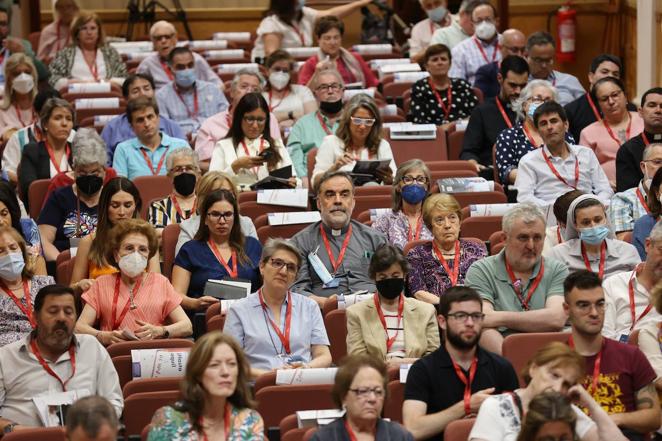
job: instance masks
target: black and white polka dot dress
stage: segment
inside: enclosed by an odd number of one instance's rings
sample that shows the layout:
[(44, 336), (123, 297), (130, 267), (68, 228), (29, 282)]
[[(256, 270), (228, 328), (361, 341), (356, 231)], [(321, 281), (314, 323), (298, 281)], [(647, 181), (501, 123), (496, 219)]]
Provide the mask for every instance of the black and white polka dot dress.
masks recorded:
[[(408, 121), (419, 124), (433, 124), (440, 125), (469, 117), (474, 107), (478, 105), (478, 100), (471, 87), (465, 80), (461, 79), (451, 78), (451, 104), (450, 111), (447, 116), (438, 101), (436, 96), (431, 88), (428, 78), (424, 78), (414, 83), (411, 90), (411, 101), (408, 118)], [(447, 89), (436, 90), (446, 107), (448, 104)]]

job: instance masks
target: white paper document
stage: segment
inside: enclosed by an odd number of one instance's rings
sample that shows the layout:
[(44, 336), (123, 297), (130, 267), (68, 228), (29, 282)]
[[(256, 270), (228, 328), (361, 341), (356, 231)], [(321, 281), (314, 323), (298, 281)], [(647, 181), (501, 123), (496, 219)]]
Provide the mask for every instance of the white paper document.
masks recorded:
[(319, 47), (295, 47), (291, 48), (286, 48), (284, 49), (294, 57), (310, 57), (315, 55), (319, 52)]
[(352, 294), (346, 295), (338, 295), (338, 309), (345, 309), (348, 307), (360, 302), (372, 299), (374, 294), (370, 293), (363, 292), (363, 293)]
[(132, 364), (132, 376), (134, 379), (145, 378), (170, 377), (180, 377), (184, 375), (185, 368), (190, 350), (190, 348), (167, 348), (165, 349), (147, 349), (131, 350)]
[(111, 97), (107, 98), (81, 98), (75, 100), (75, 110), (86, 109), (95, 109), (120, 108), (120, 102), (119, 98), (115, 97)]
[(219, 64), (217, 68), (217, 73), (235, 73), (239, 71), (244, 69), (249, 70), (255, 72), (259, 72), (259, 65), (256, 63), (233, 63), (229, 64)]
[(306, 224), (313, 223), (321, 220), (320, 211), (301, 211), (299, 212), (268, 213), (268, 221), (269, 225), (283, 225)]
[(225, 50), (209, 50), (204, 53), (206, 59), (209, 60), (238, 59), (244, 58), (244, 51), (240, 49), (229, 49)]
[(416, 63), (410, 63), (408, 64), (391, 64), (383, 65), (378, 67), (378, 74), (380, 79), (387, 75), (393, 74), (397, 72), (417, 72), (421, 71), (420, 65)]
[(356, 44), (358, 45), (353, 45), (352, 49), (356, 52), (362, 55), (372, 55), (389, 54), (393, 53), (393, 46), (390, 44)]
[(406, 64), (411, 64), (411, 60), (408, 58), (387, 58), (383, 59), (374, 59), (369, 61), (369, 64), (372, 69), (377, 69), (381, 66), (389, 65)]
[(251, 32), (215, 32), (212, 37), (215, 40), (225, 40), (237, 42), (251, 42)]
[(308, 369), (278, 369), (276, 373), (276, 385), (309, 384), (333, 384), (335, 379), (337, 368), (312, 368)]
[(95, 115), (94, 118), (94, 126), (97, 127), (103, 127), (108, 124), (111, 120), (117, 117), (117, 115)]
[(44, 427), (50, 427), (65, 426), (65, 421), (66, 413), (69, 407), (78, 399), (90, 395), (89, 391), (85, 389), (80, 389), (76, 390), (71, 390), (63, 392), (48, 393), (31, 398), (37, 410), (38, 415)]
[(308, 189), (298, 188), (294, 189), (268, 189), (258, 190), (257, 195), (257, 204), (263, 204), (296, 207), (304, 208), (308, 206)]
[(189, 41), (189, 48), (194, 49), (210, 50), (213, 49), (226, 49), (228, 46), (228, 41), (220, 39), (214, 39), (212, 40), (201, 40)]
[(417, 71), (415, 72), (398, 72), (394, 73), (394, 83), (413, 83), (421, 79), (429, 77), (429, 72), (425, 71)]
[(367, 89), (346, 89), (343, 94), (343, 100), (344, 102), (348, 101), (353, 97), (356, 95), (361, 94), (365, 94), (369, 96), (374, 98), (374, 94), (375, 90), (373, 88), (369, 88)]
[(74, 83), (68, 85), (68, 93), (76, 94), (85, 93), (107, 93), (111, 91), (111, 84), (108, 82), (102, 82), (98, 83)]
[(494, 181), (488, 181), (482, 177), (460, 177), (456, 178), (445, 178), (437, 181), (440, 190), (439, 191), (443, 193), (453, 193), (476, 192), (494, 191)]
[(408, 122), (402, 123), (393, 123), (388, 125), (392, 139), (436, 139), (437, 133), (437, 126), (433, 124), (416, 124)]
[(147, 52), (135, 52), (123, 54), (127, 57), (127, 60), (136, 61), (141, 61), (152, 55), (157, 54), (157, 52), (155, 51), (151, 51)]
[(325, 409), (321, 410), (305, 410), (296, 412), (297, 418), (297, 423), (299, 428), (310, 428), (325, 425), (335, 420), (344, 416), (345, 411), (341, 409)]
[(412, 364), (401, 364), (400, 366), (399, 373), (399, 377), (400, 383), (406, 383), (407, 378), (409, 369), (411, 368)]
[(470, 217), (497, 216), (502, 216), (510, 209), (518, 205), (514, 203), (504, 203), (500, 204), (470, 204)]

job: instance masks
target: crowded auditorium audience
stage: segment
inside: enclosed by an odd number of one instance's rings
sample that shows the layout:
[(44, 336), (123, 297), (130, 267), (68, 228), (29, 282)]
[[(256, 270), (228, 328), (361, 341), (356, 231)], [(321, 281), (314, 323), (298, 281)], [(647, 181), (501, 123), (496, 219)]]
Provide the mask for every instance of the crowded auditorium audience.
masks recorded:
[[(318, 11), (301, 0), (269, 0), (260, 18), (214, 12), (189, 28), (184, 14), (147, 24), (137, 38), (132, 17), (124, 42), (115, 15), (75, 0), (52, 0), (41, 14), (43, 26), (23, 41), (9, 8), (33, 14), (32, 2), (0, 1), (0, 354), (0, 439), (78, 440), (259, 440), (634, 441), (661, 440), (662, 329), (662, 89), (632, 61), (633, 47), (617, 43), (624, 31), (608, 20), (604, 33), (584, 18), (594, 5), (578, 7), (576, 40), (569, 39), (561, 15), (575, 15), (571, 5), (549, 15), (547, 28), (539, 12), (488, 0), (407, 0), (404, 12), (400, 0), (347, 0)], [(585, 36), (604, 35), (601, 46)]]

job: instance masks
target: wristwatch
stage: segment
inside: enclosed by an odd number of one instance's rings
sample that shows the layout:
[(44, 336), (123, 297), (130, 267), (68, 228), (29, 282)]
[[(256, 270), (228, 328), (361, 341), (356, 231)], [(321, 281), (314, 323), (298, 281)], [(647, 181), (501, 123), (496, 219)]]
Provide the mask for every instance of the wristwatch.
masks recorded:
[(13, 422), (8, 424), (3, 427), (3, 434), (7, 434), (13, 432), (14, 428), (14, 427), (18, 424)]
[(164, 328), (163, 338), (166, 339), (170, 337), (170, 333), (168, 329), (164, 325), (163, 330)]

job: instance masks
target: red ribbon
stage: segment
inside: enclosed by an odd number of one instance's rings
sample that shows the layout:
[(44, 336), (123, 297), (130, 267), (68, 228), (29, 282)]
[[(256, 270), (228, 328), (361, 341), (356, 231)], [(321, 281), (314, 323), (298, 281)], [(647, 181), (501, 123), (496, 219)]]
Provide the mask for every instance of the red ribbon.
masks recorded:
[(378, 295), (375, 293), (373, 297), (374, 304), (381, 323), (386, 335), (386, 340), (387, 354), (390, 350), (390, 349), (396, 340), (402, 320), (403, 316), (404, 302), (404, 297), (401, 293), (398, 303), (397, 322), (396, 332), (393, 337), (388, 337), (388, 330), (386, 322), (385, 317), (382, 311), (381, 306)]
[(638, 187), (636, 189), (636, 194), (640, 202), (644, 208), (647, 214), (649, 214), (651, 213), (648, 205), (646, 201), (646, 200)]
[(435, 87), (432, 81), (431, 77), (428, 77), (428, 81), (430, 88), (435, 96), (438, 103), (444, 113), (444, 120), (448, 120), (452, 105), (452, 85), (449, 84), (446, 94), (447, 101), (444, 103), (439, 93)]
[[(477, 37), (474, 36), (473, 39), (486, 63), (490, 63), (490, 62), (484, 49), (479, 41)], [(491, 62), (492, 61), (493, 63), (496, 59), (497, 54), (499, 50), (499, 45), (497, 40), (493, 53)]]
[(542, 147), (541, 152), (545, 161), (552, 172), (561, 182), (570, 187), (576, 190), (578, 185), (579, 179), (579, 163), (577, 155), (575, 158), (575, 169), (574, 173), (575, 181), (575, 185), (573, 186), (568, 183), (565, 178), (562, 177), (551, 162), (548, 155), (544, 152), (546, 151)]
[(28, 319), (32, 328), (36, 330), (36, 322), (33, 313), (33, 308), (29, 288), (28, 281), (23, 279), (22, 288), (23, 286), (24, 297), (26, 305), (24, 306), (20, 299), (18, 299), (14, 293), (8, 288), (4, 281), (0, 280), (0, 287), (13, 301), (16, 305), (24, 314)]
[(46, 361), (42, 356), (40, 352), (37, 344), (35, 338), (31, 338), (30, 344), (33, 353), (39, 362), (42, 367), (47, 373), (53, 377), (58, 380), (62, 387), (62, 391), (66, 391), (66, 386), (69, 381), (74, 377), (76, 369), (75, 346), (73, 342), (71, 344), (69, 350), (70, 360), (72, 368), (72, 372), (69, 378), (64, 382), (51, 368)]
[(194, 87), (193, 93), (194, 95), (194, 110), (192, 114), (191, 112), (187, 105), (182, 96), (177, 89), (177, 88), (174, 82), (173, 84), (173, 88), (176, 94), (186, 109), (189, 118), (195, 118), (198, 116), (199, 110), (199, 104), (198, 99), (197, 88)]
[(151, 160), (143, 148), (139, 149), (142, 154), (144, 159), (153, 175), (155, 176), (159, 175), (162, 167), (165, 161), (167, 153), (170, 147), (166, 147), (166, 150), (161, 157), (156, 170), (153, 168), (153, 164)]
[(544, 259), (541, 258), (539, 271), (535, 279), (530, 285), (525, 299), (520, 287), (516, 286), (516, 282), (517, 280), (511, 266), (506, 258), (504, 256), (505, 266), (511, 282), (511, 285), (519, 300), (521, 304), (524, 311), (528, 311), (530, 308), (529, 303), (534, 293), (541, 281), (543, 277), (544, 273)]
[(422, 230), (423, 223), (422, 216), (419, 216), (417, 220), (416, 229), (415, 233), (413, 233), (413, 229), (410, 222), (408, 221), (409, 228), (408, 229), (408, 242), (410, 242), (414, 240), (419, 240)]
[[(275, 332), (280, 340), (287, 354), (291, 354), (290, 337), (292, 310), (291, 293), (292, 292), (288, 291), (287, 296), (287, 302), (285, 322), (285, 331), (286, 332), (282, 333), (277, 324), (267, 315), (267, 317), (272, 328)], [(262, 307), (265, 312), (268, 308), (263, 298), (261, 287), (258, 291), (259, 299)]]
[(319, 111), (316, 114), (319, 122), (322, 128), (325, 132), (327, 135), (331, 135), (332, 133), (331, 129), (327, 126), (321, 115)]
[[(619, 148), (622, 143), (620, 139), (617, 137), (615, 135), (609, 124), (606, 120), (602, 120), (603, 124), (605, 127), (610, 137), (616, 142)], [(628, 112), (628, 117), (629, 119), (628, 124), (626, 130), (626, 141), (631, 138), (630, 137), (632, 119)]]
[(453, 270), (451, 271), (450, 267), (444, 258), (442, 252), (437, 246), (436, 242), (432, 241), (432, 245), (433, 251), (437, 257), (446, 272), (447, 276), (448, 276), (452, 286), (456, 285), (459, 277), (460, 257), (460, 242), (458, 241), (455, 242), (455, 252), (454, 259)]
[(320, 223), (320, 229), (322, 238), (330, 261), (334, 272), (335, 273), (342, 262), (351, 237), (352, 231), (352, 226), (350, 225), (347, 232), (339, 253), (337, 261), (334, 257), (330, 246), (328, 238), (324, 229)]
[[(119, 293), (120, 287), (121, 277), (120, 273), (116, 273), (116, 278), (112, 308), (112, 330), (117, 330), (125, 318), (127, 314), (130, 307), (131, 301), (131, 296), (127, 301), (122, 310), (119, 317), (117, 317), (117, 309), (119, 298)], [(133, 296), (134, 300), (139, 290), (142, 280), (142, 278), (138, 279), (134, 288), (134, 294)]]
[(586, 93), (585, 95), (597, 121), (602, 121), (601, 115), (600, 114), (596, 106), (591, 97), (590, 93)]
[[(224, 416), (224, 426), (225, 440), (228, 440), (230, 438), (231, 426), (231, 411), (230, 406), (228, 402), (226, 402)], [(203, 428), (202, 430), (203, 440), (205, 441), (209, 441), (208, 437)], [(201, 428), (203, 426), (202, 421), (202, 417), (201, 419), (200, 424)]]
[(215, 243), (209, 238), (208, 244), (212, 252), (218, 261), (224, 268), (230, 277), (234, 278), (238, 278), (238, 265), (236, 251), (232, 249), (231, 257), (233, 266), (234, 267), (230, 268), (225, 260), (220, 253), (220, 252)]
[(195, 199), (192, 207), (190, 211), (188, 216), (185, 216), (183, 211), (174, 193), (172, 193), (169, 197), (172, 202), (173, 206), (174, 206), (177, 213), (182, 220), (184, 220), (190, 218), (192, 214), (196, 211), (197, 202), (197, 198)]
[(170, 81), (174, 80), (174, 76), (169, 66), (163, 60), (159, 59), (159, 61), (162, 67)]
[[(602, 278), (604, 277), (604, 270), (606, 258), (606, 241), (603, 241), (601, 245), (600, 255), (599, 270), (599, 277)], [(584, 242), (581, 242), (581, 251), (584, 262), (587, 270), (589, 271), (593, 271), (587, 255)]]
[(498, 97), (496, 97), (495, 100), (497, 106), (508, 128), (512, 128), (512, 123)]
[[(53, 148), (50, 144), (47, 138), (44, 141), (47, 152), (52, 163), (57, 172), (57, 173), (61, 173), (60, 167), (55, 158), (55, 153)], [(71, 155), (71, 150), (68, 143), (67, 143), (65, 147), (65, 153), (68, 159)]]
[[(605, 340), (603, 338), (603, 342), (600, 350), (597, 354), (595, 359), (592, 380), (592, 390), (593, 394), (596, 394), (598, 390), (598, 386), (600, 371), (602, 352), (604, 348), (605, 344)], [(571, 334), (569, 338), (568, 344), (571, 349), (575, 349), (574, 340)]]
[(465, 415), (471, 414), (470, 400), (471, 396), (471, 385), (474, 379), (476, 373), (477, 367), (477, 357), (474, 358), (470, 367), (468, 380), (461, 368), (455, 361), (452, 357), (450, 357), (457, 376), (462, 382), (465, 386), (464, 394), (463, 398), (465, 411)]
[(641, 263), (633, 272), (629, 280), (628, 286), (629, 300), (629, 304), (632, 323), (630, 327), (630, 331), (631, 333), (637, 323), (651, 311), (653, 305), (650, 302), (637, 319), (636, 316), (635, 308), (634, 287), (634, 281), (635, 275), (637, 275), (641, 267)]

